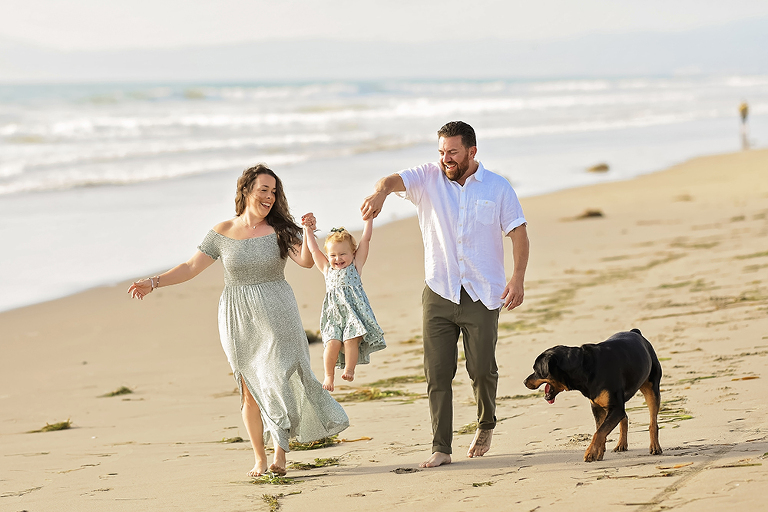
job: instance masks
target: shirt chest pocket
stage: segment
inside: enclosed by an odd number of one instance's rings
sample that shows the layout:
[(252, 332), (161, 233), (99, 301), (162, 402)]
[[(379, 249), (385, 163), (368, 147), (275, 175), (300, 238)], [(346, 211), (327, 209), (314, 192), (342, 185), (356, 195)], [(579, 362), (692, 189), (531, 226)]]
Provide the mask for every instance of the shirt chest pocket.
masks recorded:
[(476, 219), (480, 224), (487, 225), (493, 225), (496, 221), (496, 203), (488, 200), (476, 200), (475, 213)]

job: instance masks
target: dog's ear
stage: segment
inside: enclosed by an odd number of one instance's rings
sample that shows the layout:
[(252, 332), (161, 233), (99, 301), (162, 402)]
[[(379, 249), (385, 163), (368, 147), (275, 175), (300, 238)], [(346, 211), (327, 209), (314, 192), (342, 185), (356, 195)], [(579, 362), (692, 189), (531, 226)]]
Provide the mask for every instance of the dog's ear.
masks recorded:
[(549, 370), (551, 375), (557, 380), (565, 384), (572, 389), (576, 384), (582, 378), (584, 361), (583, 351), (578, 347), (569, 347), (561, 346), (557, 352), (549, 359)]
[(553, 353), (553, 349), (549, 349), (544, 352), (538, 356), (534, 363), (533, 368), (535, 374), (540, 378), (546, 379), (551, 375), (550, 368), (550, 361), (552, 357)]

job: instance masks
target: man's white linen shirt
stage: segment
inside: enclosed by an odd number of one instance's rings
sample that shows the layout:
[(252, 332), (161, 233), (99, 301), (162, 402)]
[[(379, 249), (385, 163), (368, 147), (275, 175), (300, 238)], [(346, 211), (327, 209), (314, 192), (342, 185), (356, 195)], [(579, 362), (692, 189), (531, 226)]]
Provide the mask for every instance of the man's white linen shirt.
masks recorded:
[(416, 205), (425, 251), (425, 280), (428, 287), (440, 296), (455, 303), (460, 304), (460, 291), (463, 286), (473, 301), (480, 300), (489, 310), (498, 309), (503, 303), (501, 297), (506, 286), (503, 249), (504, 236), (519, 226), (526, 223), (520, 203), (511, 185), (505, 178), (487, 170), (478, 161), (478, 169), (461, 185), (447, 178), (437, 163), (429, 163), (399, 172), (406, 189), (401, 195)]

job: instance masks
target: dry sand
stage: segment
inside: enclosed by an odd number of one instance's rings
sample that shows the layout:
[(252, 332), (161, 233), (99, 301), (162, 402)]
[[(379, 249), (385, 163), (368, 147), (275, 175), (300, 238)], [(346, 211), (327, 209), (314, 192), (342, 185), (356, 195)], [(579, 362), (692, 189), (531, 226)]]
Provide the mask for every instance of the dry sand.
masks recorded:
[[(420, 303), (423, 276), (421, 242), (415, 218), (377, 228), (363, 280), (390, 347), (372, 356), (372, 365), (359, 367), (356, 382), (333, 393), (338, 398), (384, 379), (413, 376), (416, 383), (380, 382), (374, 387), (413, 394), (345, 404), (352, 425), (332, 448), (289, 452), (289, 462), (312, 462), (316, 458), (339, 458), (339, 466), (290, 471), (291, 485), (254, 484), (245, 474), (253, 462), (249, 443), (222, 443), (223, 438), (245, 437), (234, 383), (218, 340), (216, 309), (223, 278), (219, 263), (189, 284), (159, 290), (143, 302), (128, 300), (126, 283), (0, 314), (0, 461), (0, 510), (129, 510), (371, 510), (555, 510), (682, 510), (767, 509), (768, 407), (768, 150), (700, 158), (635, 180), (569, 190), (523, 201), (532, 246), (524, 305), (501, 315), (498, 351), (500, 378), (497, 425), (491, 450), (484, 458), (466, 459), (469, 433), (454, 436), (454, 464), (433, 470), (415, 470), (430, 453), (431, 434), (421, 366)], [(635, 326), (653, 343), (664, 368), (660, 439), (664, 455), (649, 456), (648, 417), (641, 395), (629, 401), (629, 452), (608, 452), (602, 462), (583, 463), (583, 452), (595, 427), (587, 400), (576, 392), (561, 394), (552, 406), (522, 385), (537, 354), (551, 346), (597, 342)], [(316, 329), (324, 289), (321, 274), (290, 264), (288, 274), (308, 329)], [(476, 413), (468, 378), (461, 365), (455, 383), (455, 429), (471, 423)], [(55, 432), (27, 433), (69, 418), (73, 428)], [(322, 346), (311, 345), (313, 370), (320, 376)], [(122, 386), (132, 388), (133, 394), (100, 397)], [(604, 216), (576, 220), (587, 209), (599, 209)]]

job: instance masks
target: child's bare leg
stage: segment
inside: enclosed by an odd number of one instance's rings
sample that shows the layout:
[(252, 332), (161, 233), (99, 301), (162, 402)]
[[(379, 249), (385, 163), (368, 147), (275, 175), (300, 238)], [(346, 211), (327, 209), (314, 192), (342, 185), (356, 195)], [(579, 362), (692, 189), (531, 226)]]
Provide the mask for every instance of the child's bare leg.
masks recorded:
[(329, 391), (334, 391), (334, 383), (335, 367), (342, 344), (341, 340), (330, 340), (325, 344), (323, 357), (324, 361), (324, 379), (322, 387)]
[(252, 477), (257, 477), (263, 475), (267, 470), (267, 459), (266, 452), (263, 440), (263, 425), (260, 408), (252, 396), (241, 376), (241, 382), (243, 395), (242, 418), (249, 436), (254, 453), (255, 459), (255, 465), (248, 475)]
[(348, 381), (353, 381), (354, 379), (355, 370), (358, 359), (359, 351), (359, 344), (363, 337), (357, 337), (344, 341), (345, 359), (345, 370), (341, 378)]

